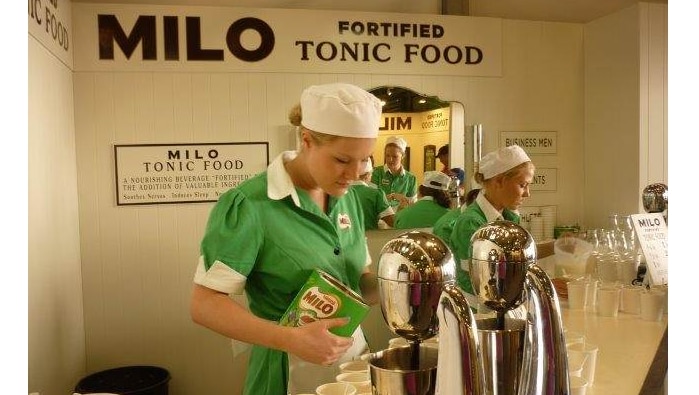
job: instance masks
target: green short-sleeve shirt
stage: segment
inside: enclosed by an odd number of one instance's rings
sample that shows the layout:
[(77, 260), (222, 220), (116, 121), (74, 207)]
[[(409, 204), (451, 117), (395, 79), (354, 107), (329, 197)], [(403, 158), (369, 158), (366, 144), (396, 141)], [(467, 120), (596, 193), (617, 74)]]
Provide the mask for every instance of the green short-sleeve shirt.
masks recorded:
[[(416, 199), (417, 193), (417, 181), (415, 175), (404, 169), (403, 168), (399, 174), (393, 174), (389, 171), (386, 165), (374, 168), (372, 173), (371, 182), (379, 187), (387, 195), (394, 193), (399, 193), (404, 195), (408, 198)], [(395, 208), (398, 206), (398, 202), (394, 200), (389, 200), (390, 205)]]
[[(467, 266), (472, 256), (471, 238), (478, 229), (489, 222), (486, 217), (483, 211), (477, 202), (473, 202), (459, 215), (454, 224), (454, 228), (449, 237), (449, 244), (456, 259), (457, 273), (457, 281), (462, 289), (468, 293), (473, 294), (473, 290)], [(520, 217), (512, 211), (504, 210), (502, 214), (503, 219), (519, 223)]]
[(367, 230), (372, 229), (378, 229), (378, 221), (385, 216), (393, 214), (394, 212), (387, 199), (385, 193), (374, 184), (367, 184), (363, 182), (358, 182), (350, 187), (356, 191), (356, 192), (359, 197), (364, 215), (364, 221)]
[(433, 234), (437, 236), (448, 245), (451, 250), (450, 240), (450, 236), (455, 224), (456, 220), (461, 213), (462, 209), (461, 207), (450, 209), (450, 210), (441, 217), (434, 223), (433, 230)]
[(449, 209), (442, 206), (438, 203), (430, 196), (426, 196), (419, 200), (415, 203), (403, 209), (396, 213), (394, 227), (399, 229), (422, 228), (432, 227), (438, 219), (447, 213)]
[[(294, 188), (283, 163), (296, 155), (292, 151), (279, 156), (269, 167), (267, 171), (247, 180), (234, 189), (222, 194), (210, 214), (201, 246), (201, 260), (206, 272), (199, 269), (195, 279), (196, 283), (227, 293), (247, 293), (250, 311), (261, 318), (278, 321), (314, 269), (323, 270), (358, 292), (361, 273), (368, 262), (363, 215), (357, 194), (350, 188), (347, 194), (339, 198), (329, 197), (328, 214), (323, 213), (304, 190)], [(253, 345), (244, 393), (251, 395), (286, 395), (288, 372), (288, 359), (284, 353)]]

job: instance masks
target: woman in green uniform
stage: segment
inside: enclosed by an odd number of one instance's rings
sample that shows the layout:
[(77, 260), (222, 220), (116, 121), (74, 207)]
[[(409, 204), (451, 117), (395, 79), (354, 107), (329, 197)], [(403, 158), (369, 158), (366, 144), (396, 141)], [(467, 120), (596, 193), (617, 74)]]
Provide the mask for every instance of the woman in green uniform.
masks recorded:
[(471, 246), (470, 239), (477, 229), (486, 224), (495, 220), (502, 219), (519, 223), (520, 218), (516, 211), (522, 204), (525, 198), (530, 196), (529, 186), (533, 179), (535, 167), (523, 149), (516, 145), (512, 145), (487, 154), (479, 161), (479, 170), (475, 175), (475, 180), (483, 187), (473, 203), (466, 207), (456, 220), (448, 242), (457, 261), (457, 279), (460, 286), (464, 291), (473, 294), (473, 290), (468, 272), (469, 268), (468, 263), (471, 256)]
[[(360, 328), (350, 338), (333, 335), (328, 329), (347, 324), (346, 318), (323, 319), (297, 327), (279, 326), (278, 321), (314, 269), (322, 269), (365, 297), (367, 303), (376, 304), (376, 280), (366, 267), (370, 262), (364, 231), (363, 217), (358, 197), (349, 187), (357, 178), (374, 148), (380, 123), (381, 105), (376, 97), (354, 85), (335, 83), (309, 87), (302, 92), (299, 107), (289, 115), (291, 122), (299, 127), (299, 150), (282, 152), (270, 165), (267, 170), (223, 194), (211, 211), (200, 249), (201, 254), (195, 276), (190, 310), (193, 321), (224, 336), (252, 345), (244, 391), (245, 395), (283, 395), (314, 391), (317, 385), (332, 381), (339, 372), (338, 364), (366, 352), (366, 343)], [(248, 309), (228, 296), (244, 292), (248, 295)]]
[(364, 214), (366, 231), (380, 228), (384, 229), (393, 228), (395, 213), (393, 209), (390, 205), (384, 192), (371, 182), (371, 177), (373, 169), (372, 160), (369, 159), (363, 172), (358, 180), (352, 183), (352, 188), (355, 189), (360, 198)]
[(395, 228), (404, 229), (432, 227), (438, 219), (448, 212), (451, 204), (449, 193), (449, 187), (452, 180), (448, 175), (438, 171), (428, 171), (424, 173), (424, 180), (418, 190), (419, 198), (417, 202), (403, 209), (396, 214), (395, 223)]
[(390, 136), (387, 140), (384, 150), (384, 165), (375, 168), (372, 174), (371, 182), (384, 191), (391, 205), (396, 212), (417, 201), (417, 181), (415, 175), (410, 172), (403, 167), (402, 163), (407, 147), (407, 142), (402, 138), (394, 136)]

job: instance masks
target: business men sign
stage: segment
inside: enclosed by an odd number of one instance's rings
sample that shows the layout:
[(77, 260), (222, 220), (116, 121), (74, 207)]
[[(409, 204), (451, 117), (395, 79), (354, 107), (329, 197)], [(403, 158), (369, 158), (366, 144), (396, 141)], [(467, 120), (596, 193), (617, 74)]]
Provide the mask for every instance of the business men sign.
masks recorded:
[(77, 71), (133, 69), (174, 70), (347, 73), (492, 76), (501, 76), (502, 28), (501, 19), (417, 14), (397, 14), (296, 10), (134, 5), (108, 5), (75, 3), (74, 7), (75, 65)]

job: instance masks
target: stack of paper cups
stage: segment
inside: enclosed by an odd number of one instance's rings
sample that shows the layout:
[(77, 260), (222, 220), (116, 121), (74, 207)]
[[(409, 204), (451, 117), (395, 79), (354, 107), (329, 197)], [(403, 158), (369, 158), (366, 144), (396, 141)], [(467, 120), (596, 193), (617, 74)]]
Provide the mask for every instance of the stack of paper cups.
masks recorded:
[(544, 206), (540, 208), (541, 217), (543, 218), (543, 239), (554, 239), (554, 228), (556, 224), (556, 206)]
[(530, 228), (529, 232), (536, 242), (544, 240), (544, 226), (543, 217), (539, 215), (532, 215), (530, 222)]

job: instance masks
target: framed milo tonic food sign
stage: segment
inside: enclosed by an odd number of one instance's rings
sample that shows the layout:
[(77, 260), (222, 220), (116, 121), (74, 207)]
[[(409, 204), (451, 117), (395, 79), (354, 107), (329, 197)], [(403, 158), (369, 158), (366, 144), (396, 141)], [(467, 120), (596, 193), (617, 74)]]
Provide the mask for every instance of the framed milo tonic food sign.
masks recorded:
[(174, 203), (213, 202), (223, 193), (249, 178), (265, 170), (269, 161), (268, 143), (264, 142), (238, 143), (182, 144), (152, 144), (114, 145), (116, 193), (116, 205), (128, 205)]

